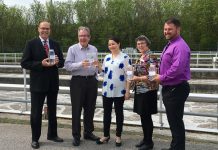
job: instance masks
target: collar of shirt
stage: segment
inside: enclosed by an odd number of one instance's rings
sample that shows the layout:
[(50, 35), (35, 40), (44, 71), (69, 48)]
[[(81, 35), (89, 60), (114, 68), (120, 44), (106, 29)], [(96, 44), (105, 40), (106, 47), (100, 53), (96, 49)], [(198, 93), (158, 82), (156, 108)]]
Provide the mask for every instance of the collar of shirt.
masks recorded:
[(79, 42), (78, 45), (81, 51), (82, 50), (89, 50), (90, 48), (89, 44), (88, 43), (87, 47), (82, 47), (82, 46)]
[(152, 54), (151, 50), (149, 49), (145, 51), (144, 54), (146, 56)]
[(49, 38), (46, 40), (43, 39), (39, 36), (40, 39), (43, 45), (44, 45), (44, 42), (45, 40), (50, 48), (49, 42)]
[(168, 42), (171, 44), (175, 42), (181, 38), (180, 34), (179, 36), (178, 36)]

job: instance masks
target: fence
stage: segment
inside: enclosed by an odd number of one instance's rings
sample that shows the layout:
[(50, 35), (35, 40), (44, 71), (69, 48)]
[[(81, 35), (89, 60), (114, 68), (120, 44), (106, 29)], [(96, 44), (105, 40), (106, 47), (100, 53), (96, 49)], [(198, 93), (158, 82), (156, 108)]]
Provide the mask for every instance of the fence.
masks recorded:
[[(216, 66), (217, 62), (217, 59), (214, 59), (218, 57), (218, 52), (192, 52), (191, 55), (191, 67), (198, 67), (202, 68), (204, 67), (208, 67), (212, 68), (212, 67)], [(3, 64), (19, 64), (22, 56), (22, 53), (0, 53), (0, 63)], [(128, 53), (128, 54), (131, 58), (133, 61), (140, 57), (138, 53)], [(106, 54), (109, 54), (107, 53), (99, 53), (98, 55), (99, 61), (101, 61), (102, 62)], [(153, 53), (156, 55), (160, 58), (161, 52), (155, 52), (157, 53)], [(65, 59), (66, 57), (66, 53), (64, 53)]]
[[(218, 133), (218, 94), (210, 94), (194, 93), (190, 93), (190, 94), (187, 101), (190, 102), (210, 103), (212, 103), (216, 105), (216, 113), (206, 113), (184, 112), (185, 115), (197, 116), (208, 117), (216, 118), (217, 130), (214, 130), (211, 132)], [(24, 84), (0, 84), (0, 90), (19, 91), (24, 91), (24, 98), (23, 100), (9, 99), (11, 100), (0, 99), (0, 101), (5, 102), (15, 102), (24, 103), (26, 104), (25, 109), (26, 112), (27, 108), (27, 104), (31, 102), (30, 101), (27, 96), (27, 94), (29, 91), (29, 85), (27, 85), (27, 76), (26, 71), (27, 70), (23, 69), (23, 78)], [(165, 113), (165, 110), (164, 110), (162, 101), (161, 90), (159, 92), (159, 105), (158, 109), (159, 115), (159, 127), (163, 127), (163, 113)], [(214, 72), (218, 73), (218, 69), (200, 68), (191, 68), (191, 71), (197, 72), (201, 71)], [(61, 86), (59, 92), (61, 94), (69, 94), (69, 87), (67, 87)], [(0, 68), (20, 68), (21, 70), (20, 66), (16, 65), (0, 65)], [(58, 103), (58, 105), (65, 105), (69, 106), (72, 104), (68, 103)], [(126, 107), (123, 109), (128, 110), (132, 110), (132, 107)], [(98, 94), (101, 95), (101, 89), (98, 89)], [(102, 106), (98, 105), (97, 104), (97, 108), (102, 108)]]

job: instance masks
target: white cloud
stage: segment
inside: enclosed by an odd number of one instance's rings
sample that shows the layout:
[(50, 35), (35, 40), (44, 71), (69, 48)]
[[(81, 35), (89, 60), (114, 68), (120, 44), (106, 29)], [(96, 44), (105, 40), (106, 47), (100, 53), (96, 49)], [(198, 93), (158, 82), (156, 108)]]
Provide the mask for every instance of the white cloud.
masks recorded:
[[(5, 4), (10, 7), (11, 6), (22, 6), (29, 7), (31, 3), (33, 3), (34, 0), (21, 0), (23, 1), (19, 0), (3, 0), (4, 4)], [(45, 0), (37, 0), (41, 2), (39, 3), (45, 3)]]
[[(5, 4), (10, 7), (11, 6), (22, 6), (29, 7), (30, 5), (31, 4), (35, 1), (33, 0), (3, 0), (4, 4)], [(43, 4), (46, 4), (44, 3), (51, 0), (36, 0)], [(55, 1), (69, 1), (67, 0), (52, 0)]]

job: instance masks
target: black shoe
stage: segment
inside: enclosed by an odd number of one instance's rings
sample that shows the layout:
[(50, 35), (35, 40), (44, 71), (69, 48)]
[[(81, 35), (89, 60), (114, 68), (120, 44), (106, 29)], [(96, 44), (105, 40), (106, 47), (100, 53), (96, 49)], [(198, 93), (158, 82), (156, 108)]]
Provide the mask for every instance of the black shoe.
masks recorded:
[(80, 139), (78, 138), (73, 138), (72, 144), (75, 146), (79, 146), (80, 144)]
[(105, 143), (106, 143), (110, 140), (110, 136), (106, 137), (98, 138), (100, 139), (96, 140), (96, 144), (100, 144), (98, 145)]
[(38, 149), (40, 146), (38, 141), (32, 141), (31, 146), (33, 149)]
[(172, 150), (172, 148), (162, 148), (164, 149), (160, 149), (163, 150)]
[(121, 138), (122, 137), (116, 137), (115, 145), (118, 147), (120, 147), (122, 145)]
[(95, 141), (99, 139), (100, 138), (96, 136), (92, 133), (88, 134), (84, 134), (84, 139), (89, 140)]
[(149, 150), (153, 149), (154, 144), (153, 143), (151, 144), (144, 144), (137, 150)]
[(61, 142), (65, 141), (61, 138), (57, 136), (55, 137), (47, 137), (47, 141), (48, 140), (56, 142)]
[(140, 147), (145, 144), (144, 140), (142, 140), (134, 146), (139, 147)]

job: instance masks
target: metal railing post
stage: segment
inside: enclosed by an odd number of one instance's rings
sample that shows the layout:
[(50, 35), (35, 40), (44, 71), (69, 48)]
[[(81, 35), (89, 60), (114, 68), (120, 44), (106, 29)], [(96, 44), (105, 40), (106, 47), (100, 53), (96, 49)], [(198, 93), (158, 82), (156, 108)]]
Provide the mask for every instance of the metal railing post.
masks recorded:
[(47, 97), (46, 97), (43, 107), (44, 114), (43, 115), (43, 119), (46, 120), (48, 119), (48, 112), (47, 101)]
[(15, 65), (17, 62), (17, 56), (15, 52)]
[(28, 102), (27, 97), (27, 88), (26, 75), (26, 69), (23, 69), (24, 81), (24, 98), (26, 102), (25, 104), (26, 104), (25, 108), (26, 112), (28, 109), (28, 105), (27, 107), (28, 103), (27, 100)]
[[(217, 118), (217, 130), (218, 128), (218, 116)], [(218, 113), (218, 102), (217, 104), (217, 115)]]
[(214, 68), (216, 68), (216, 63), (217, 57), (213, 57), (212, 60), (213, 69)]
[[(160, 94), (159, 97), (159, 106), (160, 110), (163, 110), (163, 106), (162, 108), (163, 105), (163, 103), (162, 99), (163, 101), (162, 96), (162, 87), (160, 84), (159, 89)], [(163, 114), (161, 111), (159, 114), (159, 118), (160, 128), (163, 128)]]
[(5, 52), (4, 55), (4, 63), (5, 65), (6, 56)]

